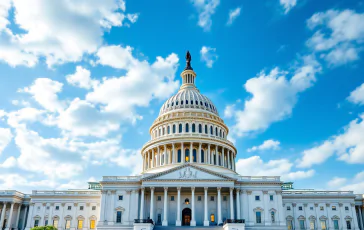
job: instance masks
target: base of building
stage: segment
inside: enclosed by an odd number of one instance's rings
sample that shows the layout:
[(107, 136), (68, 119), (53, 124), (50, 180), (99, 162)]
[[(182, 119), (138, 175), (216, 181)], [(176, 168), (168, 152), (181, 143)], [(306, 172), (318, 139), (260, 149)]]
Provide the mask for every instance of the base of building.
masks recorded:
[(181, 226), (182, 224), (180, 223), (182, 222), (177, 220), (176, 222), (176, 226)]
[(209, 221), (204, 221), (204, 226), (209, 226), (210, 222), (209, 224)]
[(196, 221), (192, 220), (191, 222), (190, 220), (190, 226), (196, 226)]
[(223, 230), (245, 230), (245, 224), (243, 223), (227, 223), (223, 225)]
[(133, 230), (153, 230), (154, 226), (153, 224), (149, 223), (134, 223)]
[(162, 222), (162, 226), (168, 226), (168, 221), (167, 220), (163, 220)]

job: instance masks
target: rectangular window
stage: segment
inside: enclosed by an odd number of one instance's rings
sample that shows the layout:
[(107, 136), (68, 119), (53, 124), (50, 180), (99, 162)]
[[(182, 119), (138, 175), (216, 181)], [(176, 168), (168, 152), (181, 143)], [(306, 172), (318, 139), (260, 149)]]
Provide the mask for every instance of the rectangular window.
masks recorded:
[(351, 226), (351, 221), (348, 220), (346, 221), (347, 229), (352, 229)]
[(260, 200), (260, 196), (255, 196), (255, 200), (258, 201)]
[(92, 210), (96, 210), (96, 206), (92, 206)]
[(304, 230), (305, 228), (305, 224), (304, 220), (299, 220), (299, 226), (301, 230)]
[(78, 220), (78, 229), (82, 229), (83, 227), (83, 220)]
[(349, 207), (347, 206), (345, 206), (345, 211), (349, 211)]
[(70, 220), (66, 220), (65, 229), (70, 229), (71, 220), (70, 222)]
[(199, 195), (197, 200), (200, 201), (202, 200), (202, 197), (200, 196)]
[(270, 201), (273, 201), (273, 195), (270, 195)]
[(39, 220), (35, 220), (34, 225), (34, 227), (38, 227), (39, 223)]
[(315, 222), (314, 221), (310, 221), (310, 230), (315, 230)]
[(117, 223), (121, 223), (121, 218), (122, 212), (121, 211), (117, 211), (116, 221)]
[(56, 220), (53, 220), (53, 226), (56, 228), (58, 228), (58, 219), (54, 219)]
[(332, 211), (336, 211), (336, 206), (332, 206)]
[(210, 220), (211, 222), (215, 222), (215, 215), (213, 214), (210, 215)]
[(320, 221), (321, 225), (321, 230), (326, 230), (326, 221), (324, 220), (322, 220)]
[(45, 226), (48, 226), (48, 219), (46, 219), (45, 222)]
[(90, 223), (90, 229), (95, 229), (96, 225), (96, 221), (95, 220), (91, 220)]
[(313, 207), (310, 207), (310, 210), (314, 210)]
[(123, 200), (123, 195), (119, 195), (118, 198), (119, 200)]
[(338, 220), (333, 220), (334, 225), (334, 229), (337, 230), (339, 229), (339, 225)]
[(161, 196), (157, 196), (157, 201), (161, 201)]
[(287, 211), (290, 211), (291, 209), (291, 207), (289, 206), (287, 206)]
[(320, 206), (320, 211), (324, 211), (324, 207), (322, 206)]
[(56, 205), (55, 210), (59, 210), (59, 206), (57, 206)]
[(51, 208), (48, 206), (45, 208), (48, 210)]
[(66, 209), (71, 210), (71, 206), (67, 206), (69, 207)]
[(171, 195), (171, 201), (174, 201), (175, 200), (173, 195), (172, 197)]
[(261, 223), (261, 212), (257, 211), (256, 214), (256, 223)]
[(214, 201), (214, 196), (211, 196), (210, 199), (210, 201)]
[(227, 201), (227, 196), (223, 196), (223, 201)]
[(298, 210), (299, 208), (299, 211), (301, 211), (303, 210), (302, 206), (299, 206)]
[(80, 206), (80, 209), (81, 211), (84, 210), (84, 206)]

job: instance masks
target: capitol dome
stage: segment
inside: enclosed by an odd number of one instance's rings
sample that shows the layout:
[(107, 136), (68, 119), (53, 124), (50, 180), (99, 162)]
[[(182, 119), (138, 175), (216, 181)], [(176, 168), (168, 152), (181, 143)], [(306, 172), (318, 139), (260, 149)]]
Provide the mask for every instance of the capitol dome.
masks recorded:
[(225, 174), (236, 174), (235, 169), (235, 159), (237, 151), (234, 145), (227, 138), (229, 130), (225, 123), (220, 117), (216, 107), (209, 98), (200, 93), (195, 84), (196, 74), (190, 65), (191, 59), (189, 52), (187, 52), (186, 59), (187, 65), (181, 74), (182, 80), (182, 84), (178, 92), (167, 100), (161, 107), (159, 115), (150, 127), (151, 140), (144, 145), (141, 151), (143, 159), (143, 174), (150, 174), (162, 172), (186, 163), (195, 164), (201, 167)]

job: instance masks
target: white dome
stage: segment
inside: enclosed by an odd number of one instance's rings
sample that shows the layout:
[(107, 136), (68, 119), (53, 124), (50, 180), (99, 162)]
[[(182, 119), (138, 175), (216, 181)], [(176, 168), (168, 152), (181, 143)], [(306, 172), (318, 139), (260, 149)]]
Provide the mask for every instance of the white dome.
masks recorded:
[(169, 98), (163, 105), (160, 110), (159, 116), (171, 111), (175, 111), (181, 109), (196, 109), (208, 111), (218, 115), (218, 112), (215, 106), (211, 101), (210, 99), (205, 96), (201, 94), (197, 88), (186, 88), (179, 90), (178, 93)]

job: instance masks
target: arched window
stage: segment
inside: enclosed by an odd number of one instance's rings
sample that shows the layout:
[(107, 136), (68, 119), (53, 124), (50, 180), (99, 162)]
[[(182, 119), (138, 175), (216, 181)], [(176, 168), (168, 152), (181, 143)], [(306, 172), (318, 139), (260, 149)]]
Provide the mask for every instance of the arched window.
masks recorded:
[(181, 151), (179, 148), (178, 153), (178, 157), (177, 162), (180, 163), (181, 161)]
[(199, 133), (202, 133), (202, 126), (203, 125), (199, 124)]
[(197, 153), (196, 149), (193, 149), (193, 162), (197, 162)]
[(196, 130), (195, 129), (195, 124), (192, 124), (192, 131), (194, 134)]
[(189, 162), (190, 158), (188, 157), (190, 157), (190, 153), (189, 149), (186, 149), (185, 152), (185, 162)]
[(215, 129), (215, 135), (218, 136), (218, 130), (216, 126)]
[(178, 101), (176, 101), (176, 106), (178, 106)]
[(163, 135), (165, 135), (165, 127), (163, 127)]
[(208, 128), (206, 124), (205, 127), (205, 134), (208, 134)]
[(186, 106), (188, 104), (188, 100), (186, 100)]
[(191, 105), (193, 105), (193, 100), (191, 100)]
[(213, 164), (216, 165), (216, 153), (214, 151), (213, 158)]
[(256, 223), (261, 223), (261, 213), (262, 212), (258, 211), (256, 213)]
[(174, 123), (173, 128), (173, 133), (176, 133), (176, 127)]
[(275, 212), (273, 211), (271, 211), (271, 222), (274, 223), (275, 223)]
[(223, 131), (223, 136), (221, 137), (225, 138), (225, 133)]
[(167, 129), (167, 133), (170, 134), (170, 126), (168, 126)]
[(187, 122), (185, 125), (185, 132), (187, 132), (188, 134), (189, 130), (189, 124)]
[(185, 199), (185, 204), (190, 204), (190, 202), (188, 198)]
[(179, 124), (179, 133), (182, 133), (182, 124)]
[(210, 220), (211, 222), (215, 222), (215, 215), (213, 214), (210, 215)]
[(161, 136), (161, 129), (159, 129), (159, 136)]
[(213, 128), (214, 127), (210, 126), (210, 134), (213, 135)]
[(220, 152), (219, 154), (218, 157), (219, 155), (218, 160), (219, 160), (218, 165), (221, 166), (222, 166), (222, 156)]
[(175, 105), (174, 104), (174, 102), (172, 102), (171, 106)]
[(205, 159), (204, 150), (201, 150), (201, 163), (205, 163)]
[(220, 129), (220, 137), (222, 137), (222, 131)]
[(181, 100), (181, 105), (183, 105), (183, 100)]

